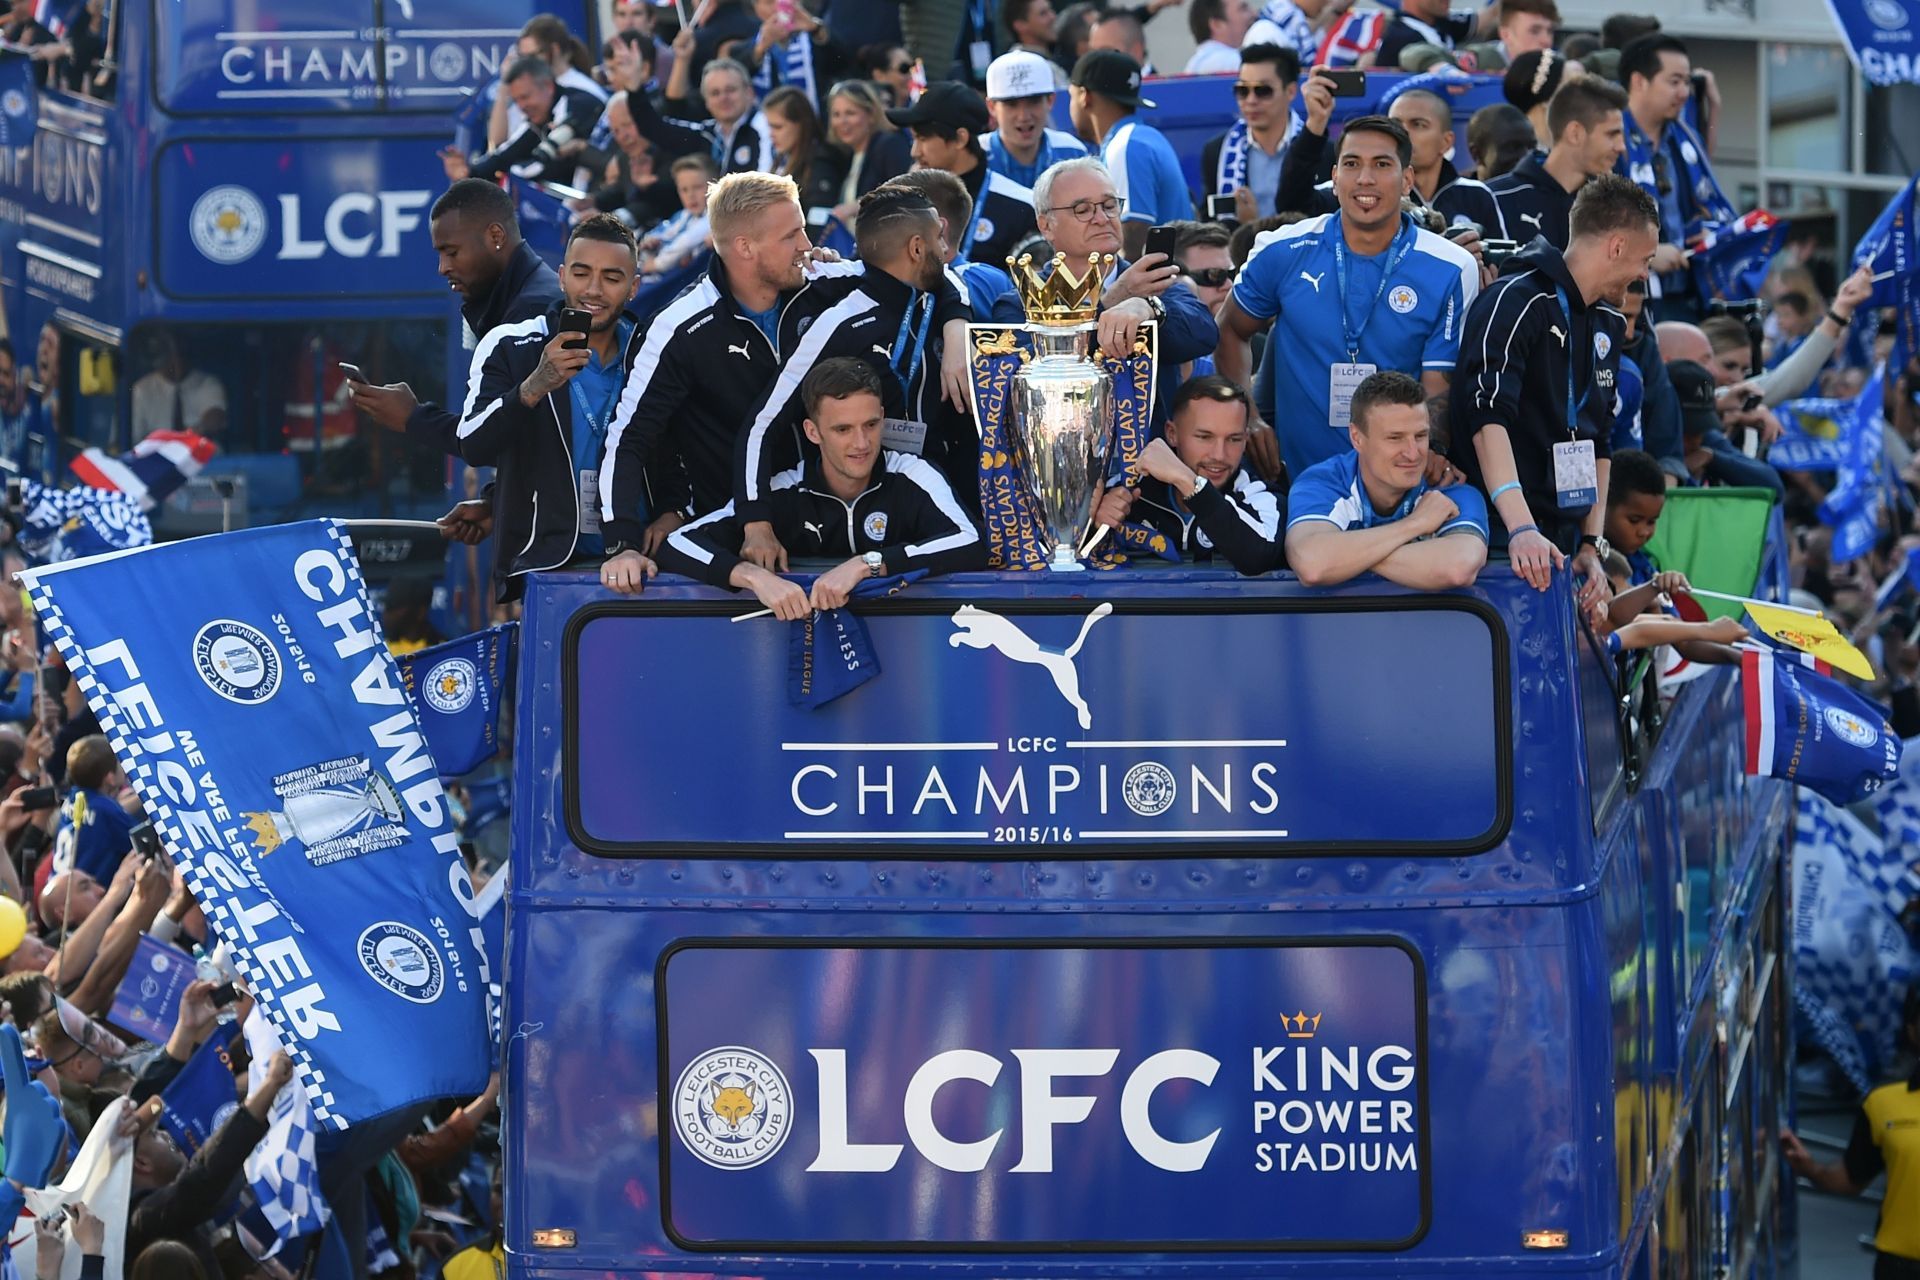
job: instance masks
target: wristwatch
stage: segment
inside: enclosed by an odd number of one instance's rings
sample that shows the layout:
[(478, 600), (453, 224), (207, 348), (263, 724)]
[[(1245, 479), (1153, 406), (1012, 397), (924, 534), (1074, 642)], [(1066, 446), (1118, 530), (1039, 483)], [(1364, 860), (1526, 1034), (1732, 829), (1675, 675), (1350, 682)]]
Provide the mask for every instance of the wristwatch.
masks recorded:
[(638, 550), (633, 544), (625, 541), (612, 541), (604, 544), (604, 557), (610, 559), (628, 551)]
[(1184, 496), (1189, 500), (1194, 498), (1206, 488), (1209, 482), (1204, 476), (1196, 472), (1194, 476), (1194, 482), (1188, 493)]
[(1595, 549), (1598, 556), (1603, 560), (1611, 553), (1611, 547), (1603, 535), (1582, 535), (1580, 541), (1582, 545), (1591, 546)]
[(884, 576), (884, 561), (881, 553), (877, 551), (867, 551), (862, 558), (865, 564), (870, 578)]
[(1155, 320), (1164, 320), (1168, 310), (1161, 298), (1157, 296), (1147, 296), (1145, 300)]

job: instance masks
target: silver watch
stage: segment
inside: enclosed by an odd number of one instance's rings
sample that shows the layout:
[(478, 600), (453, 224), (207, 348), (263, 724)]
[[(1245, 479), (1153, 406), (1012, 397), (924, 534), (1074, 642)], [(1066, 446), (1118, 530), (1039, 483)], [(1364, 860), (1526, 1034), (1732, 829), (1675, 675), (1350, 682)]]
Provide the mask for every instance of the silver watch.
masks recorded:
[(862, 557), (866, 566), (869, 577), (879, 577), (884, 575), (884, 559), (879, 551), (867, 551)]

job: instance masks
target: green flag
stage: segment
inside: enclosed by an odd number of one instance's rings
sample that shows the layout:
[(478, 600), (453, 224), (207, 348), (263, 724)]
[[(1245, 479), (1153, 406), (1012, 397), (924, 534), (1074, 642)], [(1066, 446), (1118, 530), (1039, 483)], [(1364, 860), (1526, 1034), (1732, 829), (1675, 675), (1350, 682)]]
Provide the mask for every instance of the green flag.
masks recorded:
[[(1661, 570), (1677, 570), (1702, 589), (1744, 596), (1754, 594), (1773, 506), (1773, 492), (1762, 488), (1669, 488), (1656, 533), (1645, 548)], [(1742, 604), (1698, 597), (1709, 618), (1742, 616)]]

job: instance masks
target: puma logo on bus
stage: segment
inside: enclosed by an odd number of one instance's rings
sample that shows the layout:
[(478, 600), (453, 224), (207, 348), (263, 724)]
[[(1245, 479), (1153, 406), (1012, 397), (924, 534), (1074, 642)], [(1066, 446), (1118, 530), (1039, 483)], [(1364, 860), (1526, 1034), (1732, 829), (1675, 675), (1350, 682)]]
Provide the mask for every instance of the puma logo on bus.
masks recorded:
[(1320, 291), (1321, 282), (1324, 278), (1325, 272), (1322, 272), (1317, 275), (1311, 274), (1303, 270), (1300, 273), (1300, 277), (1309, 283), (1314, 287), (1316, 294)]
[(1074, 661), (1094, 624), (1113, 612), (1111, 602), (1103, 602), (1085, 617), (1075, 641), (1063, 650), (1039, 644), (1008, 619), (971, 605), (962, 605), (952, 617), (959, 630), (948, 637), (950, 645), (957, 648), (963, 645), (984, 650), (996, 650), (1012, 661), (1039, 665), (1049, 673), (1062, 697), (1076, 710), (1078, 723), (1082, 730), (1090, 729), (1092, 714), (1079, 692), (1079, 676)]
[(727, 344), (727, 351), (732, 354), (737, 354), (746, 359), (751, 360), (751, 354), (747, 345), (743, 344), (738, 345), (732, 344)]

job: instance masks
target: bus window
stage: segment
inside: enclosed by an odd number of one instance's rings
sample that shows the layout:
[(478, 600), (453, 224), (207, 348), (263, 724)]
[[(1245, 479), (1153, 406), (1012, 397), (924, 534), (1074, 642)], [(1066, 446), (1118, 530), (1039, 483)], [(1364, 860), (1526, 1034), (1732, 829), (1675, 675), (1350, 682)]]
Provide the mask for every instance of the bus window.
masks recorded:
[[(260, 325), (145, 326), (131, 343), (122, 430), (113, 435), (113, 448), (126, 449), (157, 430), (188, 430), (207, 436), (220, 447), (202, 478), (171, 499), (158, 524), (163, 535), (203, 532), (230, 524), (271, 522), (327, 512), (362, 517), (428, 517), (443, 511), (446, 459), (376, 427), (353, 409), (342, 362), (356, 364), (378, 382), (409, 382), (424, 398), (445, 381), (444, 334), (434, 325), (377, 322), (310, 322)], [(214, 494), (212, 482), (221, 477), (236, 478), (235, 494)]]

